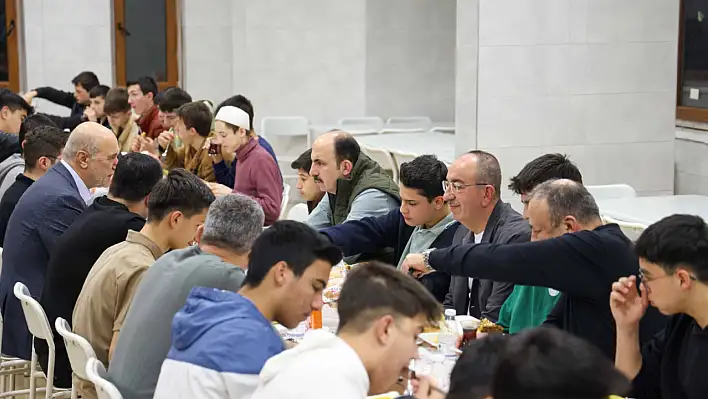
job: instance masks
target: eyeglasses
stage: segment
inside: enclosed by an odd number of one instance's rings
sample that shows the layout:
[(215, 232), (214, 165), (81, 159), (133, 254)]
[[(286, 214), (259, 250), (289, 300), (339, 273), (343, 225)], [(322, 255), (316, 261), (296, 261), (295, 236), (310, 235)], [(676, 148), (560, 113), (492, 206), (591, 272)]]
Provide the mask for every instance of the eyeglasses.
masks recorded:
[[(655, 277), (647, 277), (642, 269), (639, 269), (638, 276), (640, 283), (644, 284), (644, 285), (650, 292), (650, 288), (648, 284), (648, 283), (668, 277), (672, 276), (672, 274), (666, 274), (661, 276)], [(689, 275), (689, 279), (693, 281), (697, 281), (697, 277), (693, 275)]]
[(446, 193), (449, 189), (452, 193), (457, 194), (465, 188), (475, 186), (487, 186), (487, 183), (482, 183), (466, 184), (457, 182), (442, 181), (442, 188)]

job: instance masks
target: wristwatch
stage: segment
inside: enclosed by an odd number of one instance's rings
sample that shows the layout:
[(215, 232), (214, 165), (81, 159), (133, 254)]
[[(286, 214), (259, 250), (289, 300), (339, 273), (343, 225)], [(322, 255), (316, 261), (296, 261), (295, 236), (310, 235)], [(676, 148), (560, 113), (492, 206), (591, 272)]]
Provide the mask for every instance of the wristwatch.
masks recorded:
[(435, 270), (430, 266), (429, 261), (429, 256), (432, 251), (437, 250), (434, 248), (430, 248), (422, 252), (423, 259), (423, 263), (426, 269), (430, 271), (431, 271)]

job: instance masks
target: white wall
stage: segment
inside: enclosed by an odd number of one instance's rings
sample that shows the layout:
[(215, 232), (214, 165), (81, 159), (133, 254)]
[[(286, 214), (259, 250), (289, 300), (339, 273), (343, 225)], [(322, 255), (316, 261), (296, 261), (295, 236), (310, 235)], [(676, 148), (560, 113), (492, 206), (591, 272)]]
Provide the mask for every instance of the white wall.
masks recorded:
[[(23, 91), (41, 86), (50, 86), (73, 92), (72, 78), (82, 71), (89, 70), (95, 72), (103, 84), (112, 85), (114, 81), (113, 64), (112, 25), (112, 0), (21, 0), (21, 11), (23, 15), (24, 62), (25, 67)], [(39, 99), (38, 111), (68, 116), (70, 110)]]
[[(629, 183), (642, 194), (667, 194), (673, 191), (674, 115), (678, 18), (678, 1), (652, 0), (626, 0), (622, 2), (605, 0), (458, 0), (476, 4), (479, 16), (478, 59), (461, 53), (458, 41), (458, 69), (478, 66), (476, 141), (478, 147), (494, 153), (501, 161), (505, 181), (533, 158), (547, 152), (566, 152), (580, 166), (587, 184)], [(470, 101), (471, 92), (460, 95), (458, 86), (458, 113), (460, 100)]]

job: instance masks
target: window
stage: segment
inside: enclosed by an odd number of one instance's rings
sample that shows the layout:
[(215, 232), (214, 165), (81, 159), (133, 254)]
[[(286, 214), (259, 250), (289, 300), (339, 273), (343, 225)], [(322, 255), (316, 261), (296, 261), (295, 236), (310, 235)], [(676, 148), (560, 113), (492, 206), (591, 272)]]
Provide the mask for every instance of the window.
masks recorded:
[(17, 12), (15, 0), (0, 0), (0, 40), (0, 87), (9, 89), (16, 92), (19, 91), (19, 71), (18, 48)]
[(680, 23), (678, 61), (677, 118), (685, 120), (708, 122), (708, 0), (681, 0)]
[(177, 0), (114, 0), (115, 45), (116, 79), (118, 85), (125, 86), (126, 81), (136, 79), (141, 76), (151, 76), (157, 81), (160, 89), (178, 85), (177, 22)]

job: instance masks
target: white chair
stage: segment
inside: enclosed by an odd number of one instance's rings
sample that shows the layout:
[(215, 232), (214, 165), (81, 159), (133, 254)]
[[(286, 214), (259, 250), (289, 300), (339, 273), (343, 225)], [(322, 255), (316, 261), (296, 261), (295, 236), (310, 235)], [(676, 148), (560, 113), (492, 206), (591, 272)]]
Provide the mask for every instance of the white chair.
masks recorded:
[[(20, 359), (13, 357), (2, 355), (2, 341), (0, 338), (0, 397), (8, 397), (14, 394), (19, 395), (28, 393), (28, 390), (20, 391), (15, 391), (15, 376), (29, 371), (30, 362), (25, 360)], [(4, 326), (2, 316), (0, 313), (0, 337), (2, 337), (3, 328)], [(6, 387), (5, 382), (9, 382)]]
[(588, 185), (586, 187), (596, 200), (601, 200), (625, 198), (637, 197), (636, 191), (634, 188), (626, 184), (612, 184), (610, 185)]
[(384, 121), (379, 117), (346, 117), (348, 118), (343, 118), (338, 121), (338, 128), (341, 130), (353, 135), (376, 134), (380, 133), (384, 126)]
[(368, 156), (373, 160), (377, 162), (383, 169), (392, 172), (392, 178), (394, 182), (398, 183), (399, 177), (399, 173), (397, 164), (392, 155), (389, 151), (384, 149), (364, 146), (361, 146), (361, 150)]
[(278, 220), (282, 219), (285, 215), (287, 206), (288, 206), (289, 201), (289, 197), (291, 188), (290, 185), (284, 183), (283, 186), (283, 191), (281, 203), (281, 207), (279, 216)]
[(55, 349), (52, 331), (45, 313), (41, 306), (31, 295), (27, 287), (22, 282), (16, 282), (14, 289), (14, 295), (21, 303), (26, 322), (29, 330), (33, 336), (32, 353), (32, 358), (30, 364), (30, 377), (29, 398), (34, 399), (37, 391), (36, 385), (37, 363), (37, 357), (34, 347), (34, 338), (45, 340), (49, 349), (48, 366), (44, 373), (46, 377), (45, 399), (61, 397), (69, 397), (71, 394), (70, 390), (53, 388), (55, 356)]
[(618, 220), (606, 215), (602, 215), (601, 217), (604, 223), (607, 224), (613, 223), (618, 224), (625, 236), (634, 242), (637, 240), (642, 233), (648, 226), (640, 223), (635, 223)]
[(105, 378), (106, 372), (104, 365), (94, 357), (88, 360), (86, 367), (86, 375), (88, 376), (88, 380), (92, 382), (95, 386), (98, 398), (101, 399), (123, 399), (122, 395), (115, 385), (113, 384)]
[(389, 117), (381, 133), (402, 133), (425, 132), (430, 131), (432, 125), (432, 121), (429, 117), (421, 116), (414, 116), (410, 117)]
[(394, 158), (399, 170), (399, 175), (400, 173), (400, 168), (403, 163), (409, 162), (418, 157), (418, 155), (416, 154), (409, 153), (392, 150), (393, 159)]
[[(89, 359), (96, 357), (95, 352), (89, 342), (83, 337), (72, 332), (68, 323), (65, 319), (58, 317), (55, 322), (55, 326), (58, 333), (62, 336), (73, 372), (80, 378), (84, 380), (90, 380), (86, 374), (86, 365)], [(72, 386), (71, 397), (74, 399), (78, 397), (76, 387)]]
[(310, 124), (307, 118), (299, 116), (289, 117), (270, 117), (264, 117), (261, 123), (261, 130), (259, 134), (268, 140), (277, 155), (278, 161), (278, 166), (281, 171), (284, 180), (291, 180), (297, 178), (292, 173), (290, 165), (299, 155), (312, 146), (312, 136)]
[(292, 220), (301, 222), (305, 223), (308, 220), (309, 216), (307, 204), (304, 203), (300, 203), (293, 206), (289, 211), (287, 216), (287, 220)]

